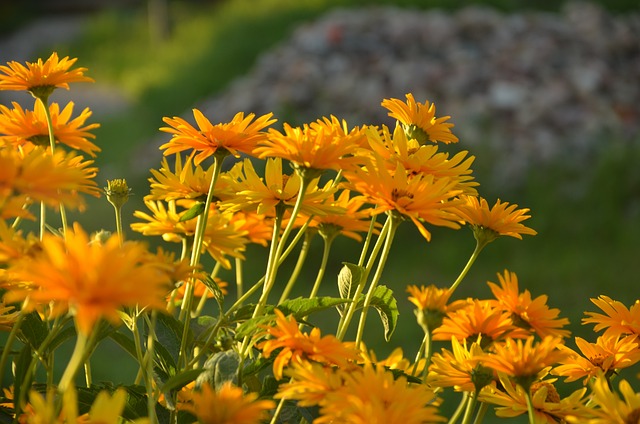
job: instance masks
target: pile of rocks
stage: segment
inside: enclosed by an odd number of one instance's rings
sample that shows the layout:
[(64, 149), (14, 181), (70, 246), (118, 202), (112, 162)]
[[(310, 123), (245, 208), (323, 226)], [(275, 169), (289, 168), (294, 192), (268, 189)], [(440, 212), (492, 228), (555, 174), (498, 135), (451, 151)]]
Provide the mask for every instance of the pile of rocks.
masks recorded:
[(437, 116), (450, 115), (463, 149), (491, 151), (497, 178), (517, 182), (533, 166), (558, 158), (584, 159), (600, 146), (615, 142), (640, 142), (640, 13), (614, 16), (589, 3), (569, 3), (560, 14), (533, 12), (506, 14), (487, 8), (470, 7), (451, 13), (435, 10), (423, 11), (384, 7), (332, 11), (316, 21), (300, 26), (289, 39), (260, 57), (252, 71), (232, 84), (230, 88), (196, 106), (215, 122), (225, 121), (238, 111), (261, 113), (273, 111), (280, 120), (299, 124), (332, 114), (354, 125), (392, 122), (380, 104), (383, 98), (401, 98), (411, 91), (418, 101), (430, 100), (436, 104)]

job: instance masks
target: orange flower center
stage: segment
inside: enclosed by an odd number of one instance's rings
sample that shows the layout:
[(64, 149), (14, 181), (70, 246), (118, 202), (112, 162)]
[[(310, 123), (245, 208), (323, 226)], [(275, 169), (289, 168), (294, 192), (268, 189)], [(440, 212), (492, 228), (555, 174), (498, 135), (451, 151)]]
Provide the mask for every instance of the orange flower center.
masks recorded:
[(629, 413), (625, 420), (625, 424), (640, 424), (640, 408), (636, 408)]
[(413, 199), (414, 195), (411, 193), (405, 190), (397, 189), (393, 189), (391, 195), (393, 200), (396, 201), (401, 198), (406, 198)]
[(547, 395), (545, 399), (546, 402), (559, 403), (561, 399), (559, 394), (553, 385), (547, 382), (536, 382), (531, 385), (531, 394), (533, 395), (542, 387), (547, 387)]

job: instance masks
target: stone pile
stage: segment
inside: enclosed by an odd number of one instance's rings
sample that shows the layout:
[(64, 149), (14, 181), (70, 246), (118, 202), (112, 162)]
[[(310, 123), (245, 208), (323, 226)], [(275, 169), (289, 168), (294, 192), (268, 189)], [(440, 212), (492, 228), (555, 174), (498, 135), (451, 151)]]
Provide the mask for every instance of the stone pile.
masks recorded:
[(535, 12), (504, 14), (488, 8), (468, 7), (452, 13), (435, 10), (423, 11), (384, 7), (333, 10), (316, 21), (300, 26), (290, 38), (261, 56), (250, 73), (238, 79), (224, 92), (197, 105), (214, 122), (225, 121), (238, 111), (261, 113), (273, 111), (280, 120), (300, 124), (331, 114), (346, 120), (350, 126), (373, 123), (393, 124), (380, 104), (383, 98), (404, 98), (406, 93), (413, 93), (417, 101), (430, 100), (436, 104), (437, 116), (450, 115), (462, 148), (491, 153), (497, 179), (518, 182), (532, 167), (556, 159), (584, 160), (609, 143), (640, 142), (640, 13), (614, 16), (589, 3), (569, 3), (558, 14)]

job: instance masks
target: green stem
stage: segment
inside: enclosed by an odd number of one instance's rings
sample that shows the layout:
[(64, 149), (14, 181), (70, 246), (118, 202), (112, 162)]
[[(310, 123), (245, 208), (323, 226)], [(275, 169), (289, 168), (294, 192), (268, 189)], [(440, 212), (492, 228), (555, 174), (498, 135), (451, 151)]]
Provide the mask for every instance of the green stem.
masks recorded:
[(377, 215), (373, 215), (371, 218), (370, 225), (367, 235), (365, 239), (359, 260), (358, 265), (363, 266), (369, 246), (371, 242), (375, 228), (376, 221), (377, 219)]
[[(194, 237), (190, 265), (194, 267), (198, 265), (200, 261), (210, 208), (213, 198), (214, 188), (221, 171), (221, 165), (228, 152), (213, 155), (213, 170), (210, 185), (204, 207), (203, 213), (198, 216)], [(179, 354), (178, 364), (185, 364), (189, 362), (187, 348), (187, 336), (190, 325), (191, 315), (191, 310), (195, 280), (190, 277), (185, 283), (185, 292), (182, 303), (179, 317), (184, 323), (184, 327)]]
[(86, 348), (88, 344), (88, 336), (79, 331), (78, 333), (75, 348), (59, 383), (58, 387), (59, 393), (63, 394), (73, 383), (74, 378), (80, 366), (82, 365)]
[(361, 312), (360, 319), (357, 331), (356, 342), (356, 346), (360, 346), (364, 333), (367, 315), (369, 310), (375, 289), (382, 275), (393, 241), (397, 229), (400, 222), (399, 218), (395, 217), (394, 214), (389, 214), (390, 224), (383, 249), (380, 255), (377, 268), (372, 280), (364, 302), (363, 308)]
[(448, 424), (455, 424), (462, 413), (471, 393), (469, 392), (464, 392), (461, 400), (458, 406), (453, 414), (450, 418), (448, 422)]
[(462, 424), (469, 424), (477, 403), (477, 393), (475, 392), (471, 392), (468, 399), (463, 419)]
[(280, 414), (282, 409), (285, 402), (285, 398), (281, 398), (274, 412), (274, 414), (270, 422), (270, 424), (275, 424), (278, 422), (278, 418)]
[(472, 254), (467, 263), (455, 281), (450, 288), (449, 291), (452, 292), (456, 289), (465, 277), (473, 264), (483, 249), (487, 245), (484, 243), (476, 242), (475, 248)]
[(423, 354), (427, 341), (427, 335), (426, 333), (416, 354), (416, 355), (413, 366), (412, 365), (411, 375), (414, 376), (416, 375), (418, 366), (420, 360), (423, 356)]
[(305, 237), (296, 264), (292, 273), (282, 293), (278, 302), (280, 304), (285, 301), (288, 297), (302, 269), (308, 255), (310, 248), (310, 243), (315, 233), (313, 232), (306, 232)]
[(155, 407), (157, 402), (153, 385), (153, 362), (155, 345), (154, 342), (156, 337), (155, 330), (157, 319), (157, 310), (152, 310), (147, 339), (147, 350), (144, 357), (146, 370), (145, 386), (147, 393), (147, 399), (148, 417), (151, 424), (155, 424), (159, 421), (156, 416), (156, 411)]
[(0, 387), (4, 387), (3, 384), (4, 373), (7, 363), (8, 358), (13, 344), (16, 338), (25, 317), (24, 306), (27, 301), (26, 299), (19, 314), (10, 331), (2, 351), (2, 354), (0, 358)]
[(120, 244), (120, 246), (122, 246), (124, 242), (124, 237), (122, 223), (122, 218), (121, 207), (117, 207), (114, 205), (115, 214), (116, 226), (116, 230), (119, 238)]
[(236, 280), (237, 298), (238, 300), (241, 296), (242, 297), (244, 289), (243, 274), (243, 260), (239, 258), (235, 258), (235, 270)]
[(358, 300), (367, 282), (369, 271), (373, 265), (374, 258), (377, 257), (377, 253), (381, 248), (386, 238), (387, 233), (390, 226), (390, 218), (388, 217), (379, 235), (376, 243), (371, 254), (366, 268), (364, 274), (359, 282), (358, 286), (357, 286), (346, 314), (341, 318), (338, 324), (338, 329), (336, 337), (340, 340), (342, 340), (346, 334), (348, 328), (358, 306)]
[(525, 397), (527, 405), (528, 414), (529, 420), (529, 424), (535, 424), (535, 415), (533, 403), (530, 391), (528, 388), (523, 390), (525, 393)]
[(428, 370), (430, 365), (430, 361), (432, 353), (432, 339), (430, 331), (426, 331), (425, 334), (425, 348), (424, 352), (425, 364), (422, 378), (425, 382), (428, 375)]
[(322, 282), (326, 269), (332, 244), (335, 239), (335, 234), (330, 236), (323, 236), (324, 244), (323, 255), (320, 267), (315, 281), (308, 299), (314, 299), (317, 295), (320, 285)]
[(481, 424), (484, 418), (484, 416), (488, 408), (488, 403), (486, 402), (481, 402), (477, 413), (474, 422), (474, 424)]

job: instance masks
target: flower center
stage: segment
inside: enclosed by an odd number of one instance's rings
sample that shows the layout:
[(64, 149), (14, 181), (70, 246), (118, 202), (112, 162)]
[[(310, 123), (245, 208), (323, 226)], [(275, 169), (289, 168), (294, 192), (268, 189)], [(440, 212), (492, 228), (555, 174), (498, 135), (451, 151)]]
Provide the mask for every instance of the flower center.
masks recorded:
[(555, 403), (559, 403), (561, 399), (559, 394), (553, 385), (547, 382), (536, 382), (531, 385), (531, 394), (534, 395), (540, 388), (545, 387), (547, 388), (547, 394), (545, 400), (547, 402)]

